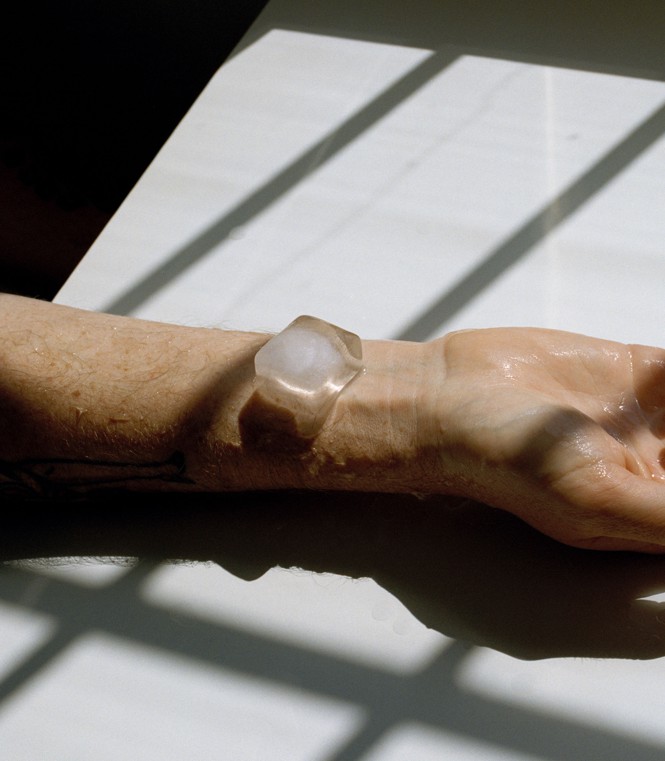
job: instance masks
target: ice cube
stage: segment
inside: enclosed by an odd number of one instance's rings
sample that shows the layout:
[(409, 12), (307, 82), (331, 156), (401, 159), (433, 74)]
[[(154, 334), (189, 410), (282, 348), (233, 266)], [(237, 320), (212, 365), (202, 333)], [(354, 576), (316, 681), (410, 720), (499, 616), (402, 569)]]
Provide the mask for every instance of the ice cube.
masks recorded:
[(282, 409), (292, 412), (298, 434), (304, 438), (311, 438), (318, 433), (342, 389), (362, 370), (362, 345), (358, 336), (322, 320), (309, 316), (300, 316), (260, 349), (255, 356), (255, 368), (257, 380), (257, 389), (264, 401)]

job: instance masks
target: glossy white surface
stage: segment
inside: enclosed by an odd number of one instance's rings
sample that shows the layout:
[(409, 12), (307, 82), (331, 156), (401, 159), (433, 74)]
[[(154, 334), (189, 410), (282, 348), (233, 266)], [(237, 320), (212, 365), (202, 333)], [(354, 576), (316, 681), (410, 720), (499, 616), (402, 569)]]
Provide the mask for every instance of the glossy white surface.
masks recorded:
[[(268, 747), (271, 757), (304, 761), (323, 756), (354, 731), (361, 717), (356, 707), (342, 705), (296, 690), (288, 690), (187, 661), (164, 653), (117, 642), (105, 636), (88, 636), (54, 663), (0, 717), (0, 733), (7, 756), (18, 761), (41, 759), (86, 759), (92, 754), (101, 761), (138, 757), (151, 761), (166, 759), (211, 757), (220, 752), (239, 761), (250, 761), (261, 757)], [(35, 731), (35, 716), (39, 716), (39, 728)]]
[[(297, 314), (315, 314), (366, 336), (400, 336), (432, 310), (430, 322), (418, 329), (418, 339), (452, 328), (508, 324), (541, 325), (648, 343), (658, 341), (661, 331), (653, 321), (661, 303), (656, 292), (644, 291), (645, 279), (664, 275), (659, 243), (663, 194), (657, 182), (665, 167), (665, 147), (657, 129), (645, 137), (649, 144), (637, 161), (613, 160), (613, 151), (631, 151), (637, 129), (665, 104), (664, 83), (501, 60), (449, 51), (432, 52), (273, 29), (221, 69), (57, 298), (82, 307), (128, 312), (151, 319), (239, 328), (280, 330)], [(494, 257), (496, 273), (476, 296), (459, 282)], [(456, 288), (464, 306), (453, 314), (436, 302)], [(409, 83), (407, 94), (395, 84), (402, 78)]]
[(396, 673), (417, 673), (444, 649), (448, 642), (444, 636), (428, 629), (418, 622), (400, 602), (370, 579), (355, 580), (331, 574), (315, 574), (295, 569), (272, 569), (259, 579), (249, 582), (238, 579), (225, 571), (200, 565), (188, 568), (164, 567), (151, 577), (142, 592), (148, 602), (261, 634), (268, 637)]
[(364, 761), (402, 761), (417, 752), (418, 761), (439, 761), (443, 758), (453, 758), (457, 761), (476, 761), (481, 758), (487, 761), (536, 761), (539, 757), (534, 755), (518, 753), (512, 750), (503, 750), (497, 747), (467, 740), (452, 733), (436, 732), (424, 726), (406, 724), (388, 733), (365, 758)]
[[(24, 598), (19, 605), (0, 603), (0, 641), (2, 645), (0, 652), (0, 679), (6, 677), (18, 664), (46, 642), (52, 635), (54, 628), (54, 620), (49, 617), (36, 614), (30, 611), (30, 598)], [(35, 581), (35, 590), (38, 594), (39, 581)]]
[(532, 711), (536, 710), (574, 722), (580, 722), (639, 739), (645, 739), (665, 748), (665, 726), (657, 706), (662, 706), (665, 699), (665, 665), (664, 661), (635, 663), (626, 661), (609, 663), (603, 660), (553, 659), (537, 665), (516, 661), (494, 651), (480, 648), (468, 659), (458, 676), (462, 688), (476, 694), (494, 697)]
[[(58, 296), (61, 303), (189, 324), (278, 331), (299, 313), (311, 313), (368, 337), (424, 338), (460, 327), (533, 324), (643, 343), (664, 343), (662, 286), (665, 279), (665, 125), (665, 83), (513, 58), (443, 44), (434, 52), (416, 43), (428, 20), (412, 18), (406, 42), (336, 36), (331, 29), (290, 29), (288, 1), (274, 0), (240, 52), (219, 71)], [(192, 757), (271, 761), (338, 761), (562, 759), (654, 761), (665, 753), (662, 713), (665, 662), (555, 660), (525, 663), (495, 652), (464, 649), (428, 629), (377, 584), (291, 571), (272, 571), (257, 582), (242, 582), (212, 566), (154, 570), (137, 590), (129, 587), (115, 622), (87, 617), (63, 653), (7, 697), (0, 713), (0, 746), (10, 759), (158, 758), (163, 761)], [(78, 584), (53, 578), (46, 589), (68, 600), (62, 619), (87, 609)], [(32, 621), (0, 608), (0, 629), (33, 643)]]

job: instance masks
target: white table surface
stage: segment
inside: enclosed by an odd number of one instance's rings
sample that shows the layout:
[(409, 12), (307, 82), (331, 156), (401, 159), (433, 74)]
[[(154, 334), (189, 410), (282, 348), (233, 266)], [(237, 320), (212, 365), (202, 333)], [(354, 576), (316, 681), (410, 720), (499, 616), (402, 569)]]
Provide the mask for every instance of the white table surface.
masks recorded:
[[(665, 280), (665, 85), (654, 71), (561, 59), (539, 60), (525, 48), (512, 54), (503, 37), (493, 50), (456, 44), (433, 32), (424, 0), (415, 15), (383, 36), (360, 10), (354, 27), (351, 3), (272, 1), (231, 59), (219, 70), (63, 288), (57, 302), (170, 322), (240, 329), (279, 330), (299, 313), (312, 313), (366, 336), (423, 339), (459, 328), (504, 325), (538, 325), (639, 343), (665, 344), (661, 285)], [(214, 564), (139, 570), (93, 565), (12, 571), (0, 584), (0, 755), (13, 761), (210, 758), (237, 761), (344, 761), (558, 759), (657, 759), (665, 755), (665, 662), (560, 658), (526, 661), (493, 649), (463, 645), (426, 626), (394, 595), (371, 580), (275, 568), (256, 581), (244, 582)], [(139, 623), (124, 630), (84, 612), (109, 600)], [(171, 621), (182, 627), (182, 641), (152, 637), (147, 629)], [(200, 637), (213, 643), (203, 658)]]

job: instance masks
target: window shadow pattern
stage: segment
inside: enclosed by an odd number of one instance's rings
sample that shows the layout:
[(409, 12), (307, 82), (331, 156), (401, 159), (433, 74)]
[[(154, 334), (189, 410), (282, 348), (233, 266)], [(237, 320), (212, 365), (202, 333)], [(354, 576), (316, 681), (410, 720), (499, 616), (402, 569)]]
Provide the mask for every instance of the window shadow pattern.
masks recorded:
[(598, 193), (665, 134), (665, 105), (663, 105), (602, 157), (588, 170), (527, 221), (505, 241), (489, 254), (465, 276), (418, 316), (395, 337), (401, 340), (422, 341), (441, 330), (444, 325), (510, 268), (530, 252), (552, 232)]
[(308, 176), (328, 162), (337, 154), (383, 118), (402, 102), (439, 74), (457, 59), (456, 53), (435, 52), (308, 150), (283, 170), (194, 239), (171, 255), (166, 261), (123, 294), (104, 307), (101, 311), (121, 315), (130, 315), (153, 295), (171, 283), (185, 271), (203, 258), (228, 237), (234, 229), (243, 226), (268, 208)]
[[(140, 586), (157, 567), (144, 561), (107, 587), (88, 589), (61, 580), (49, 580), (42, 593), (25, 608), (57, 618), (58, 627), (52, 638), (15, 667), (0, 683), (0, 706), (89, 631), (102, 632), (246, 675), (362, 706), (368, 718), (358, 732), (325, 761), (359, 761), (399, 724), (411, 722), (511, 751), (553, 761), (584, 758), (588, 761), (661, 761), (663, 747), (615, 732), (521, 708), (463, 690), (455, 679), (472, 649), (456, 641), (420, 672), (404, 677), (246, 632), (180, 614), (176, 624), (168, 611), (148, 604), (139, 598)], [(198, 237), (176, 253), (167, 262), (105, 308), (112, 313), (129, 314), (207, 254), (235, 228), (259, 214), (455, 60), (455, 55), (435, 53)], [(527, 222), (401, 332), (399, 338), (419, 341), (436, 331), (553, 230), (572, 215), (662, 136), (665, 129), (665, 110), (663, 106)], [(22, 607), (34, 583), (43, 584), (43, 577), (29, 571), (6, 568), (0, 570), (0, 599)]]
[[(662, 761), (664, 747), (578, 721), (551, 716), (534, 709), (513, 706), (494, 698), (466, 691), (455, 681), (473, 647), (454, 641), (419, 672), (403, 675), (288, 644), (230, 626), (207, 622), (180, 611), (176, 620), (169, 610), (141, 601), (139, 589), (158, 565), (143, 561), (106, 587), (89, 589), (67, 581), (45, 578), (31, 571), (7, 567), (0, 571), (0, 600), (22, 607), (31, 598), (30, 610), (57, 618), (58, 628), (50, 640), (23, 661), (0, 682), (0, 715), (4, 703), (86, 634), (107, 634), (131, 643), (174, 654), (208, 666), (361, 707), (367, 718), (357, 733), (324, 761), (360, 761), (391, 731), (405, 723), (415, 723), (433, 730), (549, 761), (568, 761), (572, 758), (583, 758), (587, 761)], [(39, 595), (32, 594), (36, 583), (42, 589)]]
[[(449, 50), (435, 52), (299, 157), (288, 166), (195, 238), (174, 253), (162, 264), (101, 310), (112, 314), (131, 315), (158, 292), (172, 283), (188, 269), (208, 255), (236, 229), (246, 225), (387, 115), (396, 107), (451, 65), (460, 55)], [(552, 232), (581, 208), (652, 146), (665, 134), (665, 105), (662, 105), (578, 178), (565, 188), (495, 249), (487, 254), (476, 266), (394, 336), (398, 340), (421, 341), (442, 330), (451, 319), (511, 267), (527, 255)]]

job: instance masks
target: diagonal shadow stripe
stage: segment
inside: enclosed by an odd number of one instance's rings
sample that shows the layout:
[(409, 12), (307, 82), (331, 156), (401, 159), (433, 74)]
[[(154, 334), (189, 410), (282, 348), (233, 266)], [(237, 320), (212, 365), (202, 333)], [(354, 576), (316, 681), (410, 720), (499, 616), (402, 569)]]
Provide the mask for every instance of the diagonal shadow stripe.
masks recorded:
[(63, 652), (67, 649), (80, 634), (79, 627), (75, 625), (62, 624), (48, 641), (25, 660), (20, 663), (0, 681), (0, 703), (5, 701), (34, 677), (41, 674), (44, 669)]
[(168, 260), (123, 294), (103, 308), (104, 312), (123, 315), (130, 314), (149, 298), (176, 278), (188, 268), (200, 260), (229, 235), (233, 229), (246, 224), (265, 210), (315, 170), (325, 164), (338, 153), (384, 117), (399, 104), (439, 74), (457, 58), (456, 54), (439, 52), (432, 54), (337, 128), (323, 138), (282, 171), (212, 225), (199, 236), (177, 251)]
[(442, 326), (513, 265), (521, 259), (553, 230), (575, 212), (660, 138), (665, 131), (665, 105), (663, 105), (617, 145), (602, 157), (582, 176), (566, 188), (548, 204), (533, 216), (518, 230), (395, 337), (400, 340), (422, 341), (440, 330)]
[[(100, 590), (81, 588), (65, 581), (52, 580), (46, 593), (33, 602), (32, 610), (61, 618), (70, 611), (80, 636), (93, 631), (216, 668), (221, 668), (263, 682), (363, 707), (371, 718), (363, 731), (327, 761), (357, 761), (388, 732), (406, 724), (420, 724), (430, 729), (501, 749), (505, 753), (552, 761), (567, 761), (581, 757), (586, 761), (663, 761), (663, 745), (653, 740), (623, 734), (621, 730), (585, 723), (583, 717), (562, 717), (541, 712), (532, 707), (515, 705), (480, 693), (468, 692), (457, 684), (460, 669), (470, 649), (460, 643), (447, 648), (422, 671), (411, 674), (395, 673), (215, 622), (210, 622), (180, 611), (175, 618), (170, 609), (141, 603), (132, 593), (133, 584), (153, 567), (147, 564), (127, 586), (129, 594), (111, 595), (111, 599), (96, 600)], [(19, 604), (26, 587), (32, 582), (30, 573), (9, 569), (0, 574), (0, 599)], [(43, 653), (42, 667), (67, 646), (67, 642), (56, 642)], [(6, 698), (12, 687), (19, 688), (15, 680), (6, 690)]]
[[(34, 677), (40, 674), (46, 667), (66, 650), (77, 639), (91, 630), (90, 618), (85, 619), (75, 616), (63, 616), (61, 610), (57, 628), (47, 641), (24, 660), (20, 662), (0, 680), (0, 705)], [(124, 606), (129, 596), (156, 567), (155, 563), (143, 561), (136, 566), (105, 587), (82, 591), (80, 595), (86, 599), (89, 615), (94, 617), (96, 613), (103, 612), (98, 621), (102, 620)], [(6, 580), (7, 573), (0, 578), (0, 589)], [(16, 585), (17, 590), (24, 590), (23, 585)], [(51, 582), (50, 586), (59, 586), (59, 582)], [(28, 574), (25, 579), (31, 579)], [(20, 604), (20, 599), (15, 601)]]
[(403, 684), (401, 690), (394, 690), (386, 693), (380, 707), (367, 705), (370, 710), (368, 718), (355, 734), (325, 761), (361, 761), (378, 742), (405, 721), (404, 703), (409, 703), (412, 708), (421, 701), (425, 703), (431, 702), (433, 693), (441, 692), (441, 685), (445, 685), (451, 694), (457, 690), (451, 686), (455, 681), (456, 673), (460, 668), (469, 652), (473, 651), (473, 646), (459, 641), (452, 641), (425, 671), (410, 677), (403, 677)]

